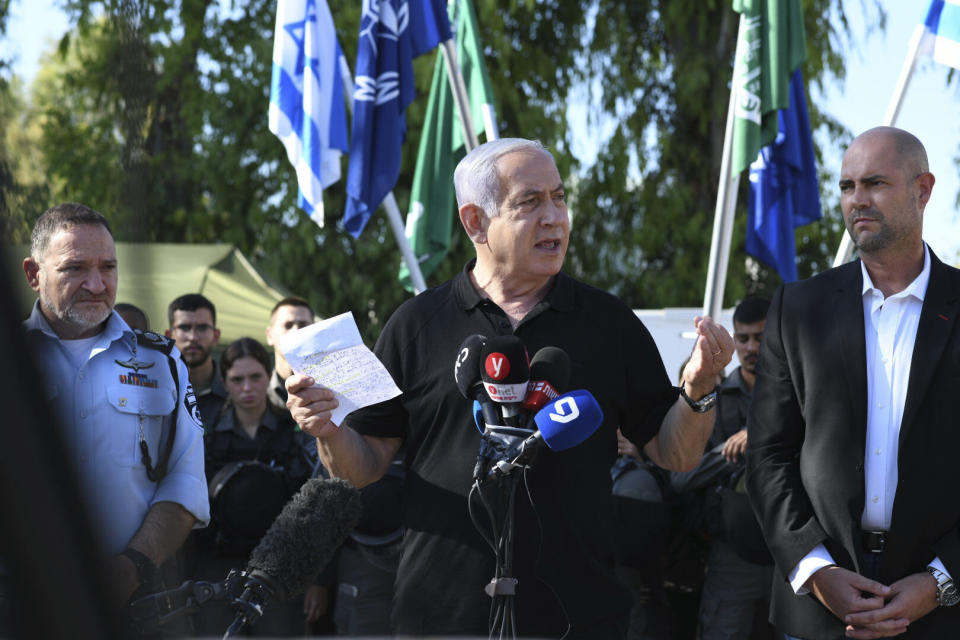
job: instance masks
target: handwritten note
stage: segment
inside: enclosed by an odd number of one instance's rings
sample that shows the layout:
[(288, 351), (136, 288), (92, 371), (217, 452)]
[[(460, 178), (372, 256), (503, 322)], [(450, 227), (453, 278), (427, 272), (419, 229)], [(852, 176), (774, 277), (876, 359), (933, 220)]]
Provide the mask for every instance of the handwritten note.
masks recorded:
[(339, 426), (347, 414), (362, 407), (390, 399), (401, 393), (387, 370), (371, 351), (363, 344), (359, 331), (351, 313), (347, 312), (287, 334), (280, 339), (280, 349), (294, 372), (309, 375), (320, 385), (333, 390), (340, 405), (333, 413), (331, 421)]

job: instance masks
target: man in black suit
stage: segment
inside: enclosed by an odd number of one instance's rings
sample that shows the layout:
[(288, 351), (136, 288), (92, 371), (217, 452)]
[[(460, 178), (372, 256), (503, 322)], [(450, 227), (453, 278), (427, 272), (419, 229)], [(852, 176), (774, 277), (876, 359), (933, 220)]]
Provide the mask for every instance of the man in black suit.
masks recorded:
[(792, 636), (808, 639), (907, 637), (926, 639), (956, 637), (960, 627), (960, 609), (951, 576), (960, 576), (960, 501), (953, 496), (960, 483), (960, 425), (956, 408), (960, 381), (960, 271), (942, 264), (922, 241), (922, 216), (934, 184), (922, 143), (906, 131), (880, 126), (857, 137), (844, 155), (839, 184), (844, 221), (861, 259), (801, 282), (784, 285), (775, 295), (766, 324), (749, 426), (747, 453), (747, 488), (777, 566), (771, 608), (772, 622)]

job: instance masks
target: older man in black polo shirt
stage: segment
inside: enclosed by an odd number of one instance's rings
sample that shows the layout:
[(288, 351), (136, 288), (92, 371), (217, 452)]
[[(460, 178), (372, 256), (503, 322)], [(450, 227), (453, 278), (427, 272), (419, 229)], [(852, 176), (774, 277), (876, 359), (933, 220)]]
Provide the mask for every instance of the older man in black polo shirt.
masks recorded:
[(712, 429), (715, 376), (729, 362), (734, 347), (728, 332), (707, 318), (697, 320), (698, 341), (683, 383), (684, 399), (671, 384), (651, 336), (632, 311), (616, 298), (562, 274), (570, 227), (562, 182), (552, 156), (537, 141), (505, 139), (482, 144), (462, 160), (454, 175), (461, 221), (476, 250), (476, 256), (456, 278), (401, 305), (387, 323), (374, 349), (404, 393), (397, 398), (350, 414), (341, 427), (330, 422), (330, 412), (336, 405), (331, 391), (312, 387), (313, 380), (298, 375), (287, 380), (288, 406), (303, 430), (316, 437), (323, 462), (332, 473), (362, 487), (380, 477), (403, 442), (408, 470), (404, 501), (406, 533), (393, 610), (394, 630), (400, 634), (487, 634), (490, 601), (482, 589), (494, 573), (494, 555), (472, 524), (465, 506), (480, 440), (468, 403), (458, 392), (451, 370), (461, 342), (468, 334), (517, 335), (531, 354), (548, 345), (562, 347), (573, 361), (570, 388), (588, 388), (600, 403), (606, 422), (581, 446), (562, 452), (546, 452), (527, 473), (530, 503), (524, 498), (516, 510), (515, 558), (517, 627), (524, 636), (575, 638), (625, 638), (630, 597), (613, 576), (611, 466), (616, 457), (617, 426), (661, 466), (685, 471), (696, 464)]

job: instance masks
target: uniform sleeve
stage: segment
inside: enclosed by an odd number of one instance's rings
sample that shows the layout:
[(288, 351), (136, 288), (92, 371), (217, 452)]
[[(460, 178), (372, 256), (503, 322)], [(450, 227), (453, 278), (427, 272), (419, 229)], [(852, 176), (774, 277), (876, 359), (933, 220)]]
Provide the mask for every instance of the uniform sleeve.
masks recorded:
[(189, 380), (187, 368), (180, 356), (178, 349), (174, 349), (170, 356), (176, 361), (179, 384), (176, 436), (168, 465), (168, 472), (159, 484), (152, 503), (164, 501), (173, 502), (179, 504), (197, 519), (196, 527), (206, 526), (210, 518), (208, 491), (204, 468), (203, 428), (197, 405), (197, 400)]

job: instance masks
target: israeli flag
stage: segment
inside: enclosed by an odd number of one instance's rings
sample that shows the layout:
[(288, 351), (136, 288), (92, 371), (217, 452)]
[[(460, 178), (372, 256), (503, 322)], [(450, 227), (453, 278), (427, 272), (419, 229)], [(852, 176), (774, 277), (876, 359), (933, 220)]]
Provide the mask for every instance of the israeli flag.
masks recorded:
[(932, 0), (924, 22), (925, 32), (921, 47), (922, 52), (932, 57), (935, 61), (955, 68), (960, 69), (960, 0)]
[(280, 139), (296, 172), (299, 189), (298, 205), (320, 226), (324, 224), (322, 190), (341, 178), (340, 157), (348, 149), (346, 112), (340, 66), (341, 51), (331, 13), (326, 0), (278, 0), (270, 100), (268, 114), (269, 129)]

